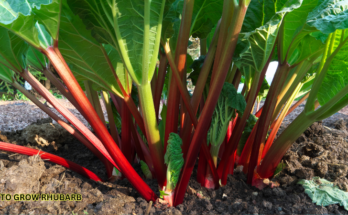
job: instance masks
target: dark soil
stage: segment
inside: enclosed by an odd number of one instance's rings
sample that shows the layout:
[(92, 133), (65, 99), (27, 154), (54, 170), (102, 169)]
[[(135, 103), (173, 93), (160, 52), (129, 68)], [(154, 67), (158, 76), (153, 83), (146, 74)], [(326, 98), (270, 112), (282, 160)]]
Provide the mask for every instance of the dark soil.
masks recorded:
[[(344, 214), (348, 212), (338, 205), (332, 205), (325, 207), (315, 205), (305, 193), (301, 185), (296, 184), (298, 180), (304, 178), (309, 179), (316, 175), (337, 183), (341, 189), (348, 191), (347, 175), (348, 171), (348, 139), (347, 125), (348, 119), (336, 121), (331, 128), (323, 126), (321, 122), (314, 123), (293, 145), (284, 157), (284, 161), (287, 165), (273, 180), (278, 181), (281, 186), (274, 188), (266, 188), (261, 190), (246, 184), (246, 177), (242, 172), (228, 177), (227, 185), (216, 190), (203, 189), (195, 179), (196, 174), (194, 170), (183, 204), (172, 209), (163, 204), (157, 203), (150, 207), (150, 214)], [(81, 201), (0, 201), (0, 214), (73, 214), (145, 214), (149, 205), (132, 187), (126, 179), (117, 181), (113, 183), (105, 182), (95, 182), (77, 174), (63, 167), (44, 161), (36, 156), (31, 157), (10, 153), (0, 152), (0, 193), (66, 193), (79, 193), (83, 196)], [(47, 119), (33, 124), (23, 130), (10, 133), (4, 131), (0, 136), (0, 141), (13, 143), (43, 150), (61, 156), (77, 163), (89, 169), (104, 179), (106, 178), (104, 166), (91, 152), (59, 126)], [(153, 180), (146, 180), (150, 187), (158, 194), (157, 182)], [(135, 166), (136, 170), (140, 170), (139, 166)]]

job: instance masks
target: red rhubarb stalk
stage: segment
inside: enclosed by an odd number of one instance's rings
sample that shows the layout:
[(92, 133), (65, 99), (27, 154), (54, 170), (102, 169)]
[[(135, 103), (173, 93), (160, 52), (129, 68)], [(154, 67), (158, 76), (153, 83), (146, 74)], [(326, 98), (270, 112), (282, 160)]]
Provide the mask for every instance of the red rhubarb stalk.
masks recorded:
[[(211, 43), (200, 73), (191, 99), (191, 104), (193, 108), (195, 114), (197, 113), (199, 105), (203, 101), (204, 104), (203, 93), (204, 89), (214, 60), (218, 38), (220, 28), (220, 24), (221, 20), (219, 20)], [(184, 156), (185, 158), (191, 141), (192, 133), (192, 128), (193, 126), (189, 116), (185, 117), (184, 126), (182, 135), (183, 145), (182, 147)]]
[(41, 158), (60, 165), (63, 166), (88, 178), (97, 181), (104, 181), (101, 179), (95, 174), (89, 170), (73, 162), (63, 158), (43, 151), (30, 148), (22, 146), (12, 144), (3, 142), (0, 142), (0, 150), (16, 153), (22, 154), (30, 156), (34, 156), (37, 155), (41, 157)]
[[(253, 83), (251, 89), (250, 89), (246, 98), (247, 102), (247, 106), (243, 114), (242, 118), (238, 118), (236, 124), (236, 131), (234, 131), (230, 140), (227, 146), (221, 161), (218, 167), (218, 173), (221, 177), (221, 182), (224, 186), (227, 182), (227, 176), (230, 168), (230, 164), (235, 161), (236, 153), (237, 148), (245, 126), (248, 118), (253, 107), (257, 96), (257, 92), (261, 89), (262, 83), (269, 65), (275, 46), (274, 46), (269, 58), (259, 76), (256, 71), (253, 79)], [(262, 107), (255, 116), (258, 117), (262, 114)]]
[(155, 173), (152, 159), (148, 148), (140, 137), (139, 133), (137, 131), (133, 122), (131, 120), (131, 129), (132, 137), (134, 141), (136, 152), (139, 159), (145, 161), (149, 168), (154, 178), (156, 177)]
[(214, 62), (218, 65), (215, 78), (212, 81), (208, 97), (200, 117), (200, 119), (195, 132), (186, 157), (184, 167), (176, 189), (175, 199), (174, 206), (182, 203), (189, 180), (198, 154), (202, 143), (203, 143), (202, 138), (206, 133), (208, 131), (209, 125), (213, 112), (218, 100), (218, 96), (222, 89), (232, 58), (237, 42), (238, 38), (242, 25), (248, 5), (249, 4), (245, 2), (240, 0), (239, 5), (235, 5), (232, 23), (229, 32), (228, 38), (229, 42), (224, 48), (223, 54), (221, 56), (221, 62)]
[(147, 184), (146, 184), (136, 172), (124, 156), (113, 139), (93, 108), (91, 104), (76, 80), (65, 61), (61, 59), (63, 59), (58, 49), (54, 49), (52, 46), (43, 51), (49, 59), (64, 82), (74, 98), (84, 111), (88, 121), (91, 125), (98, 136), (105, 145), (105, 147), (108, 151), (113, 159), (116, 163), (123, 175), (124, 175), (146, 200), (155, 200), (157, 197)]
[(250, 161), (248, 167), (248, 178), (247, 182), (251, 185), (253, 179), (254, 171), (253, 171), (257, 164), (258, 159), (260, 150), (260, 146), (265, 144), (265, 139), (271, 123), (271, 119), (278, 99), (278, 96), (282, 88), (285, 81), (290, 68), (288, 64), (284, 63), (279, 66), (271, 86), (264, 105), (264, 110), (261, 115), (257, 129), (255, 140), (252, 147), (252, 151)]
[(248, 166), (250, 158), (252, 147), (252, 145), (255, 139), (257, 128), (259, 121), (259, 119), (254, 126), (251, 133), (250, 134), (246, 142), (239, 159), (238, 164), (239, 165), (243, 165), (243, 171), (246, 175), (248, 172)]
[(65, 107), (60, 103), (57, 100), (44, 86), (42, 86), (40, 82), (30, 73), (26, 70), (20, 74), (38, 93), (42, 96), (65, 118), (80, 131), (82, 135), (86, 137), (115, 167), (119, 168), (111, 157), (109, 153), (105, 148), (104, 146), (96, 136), (79, 120)]
[(21, 85), (16, 82), (15, 81), (12, 85), (25, 95), (28, 98), (36, 105), (47, 114), (60, 125), (71, 134), (75, 137), (91, 151), (103, 162), (106, 168), (108, 177), (109, 179), (112, 175), (112, 170), (113, 166), (96, 148), (93, 144), (92, 144), (83, 136), (77, 131), (60, 118), (47, 107), (43, 104), (33, 95), (26, 90)]
[[(190, 34), (190, 30), (192, 18), (194, 4), (194, 0), (185, 0), (184, 3), (179, 33), (177, 41), (177, 45), (175, 51), (175, 64), (178, 71), (180, 75), (180, 81), (186, 75), (185, 68), (188, 43)], [(171, 132), (177, 133), (177, 125), (179, 110), (180, 94), (177, 88), (176, 80), (172, 77), (173, 73), (172, 71), (171, 75), (168, 95), (167, 106), (167, 112), (165, 129), (164, 144), (164, 155), (166, 152), (167, 143), (169, 136)]]
[[(189, 96), (187, 89), (188, 88), (185, 88), (181, 80), (178, 72), (173, 60), (171, 53), (170, 48), (168, 43), (165, 44), (164, 48), (166, 52), (167, 58), (172, 70), (172, 74), (175, 80), (180, 92), (182, 100), (184, 101), (185, 107), (190, 117), (190, 121), (193, 122), (194, 127), (196, 128), (198, 123), (192, 107), (191, 106)], [(205, 140), (202, 141), (204, 142), (202, 146), (204, 155), (205, 155), (208, 162), (209, 167), (211, 168), (213, 180), (215, 182), (215, 186), (218, 187), (219, 186), (218, 179), (218, 175), (214, 164), (210, 153), (206, 144), (205, 145)]]

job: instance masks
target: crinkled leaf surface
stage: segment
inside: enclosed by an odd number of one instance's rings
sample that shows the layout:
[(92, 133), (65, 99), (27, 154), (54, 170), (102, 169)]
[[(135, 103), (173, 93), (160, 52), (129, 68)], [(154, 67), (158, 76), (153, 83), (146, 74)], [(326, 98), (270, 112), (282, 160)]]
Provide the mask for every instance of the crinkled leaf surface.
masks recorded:
[(223, 88), (219, 97), (218, 102), (214, 110), (211, 125), (208, 132), (208, 141), (214, 146), (220, 146), (223, 141), (225, 137), (227, 130), (229, 122), (233, 116), (236, 110), (237, 111), (242, 114), (246, 106), (245, 98), (240, 94), (237, 93), (237, 91), (232, 84), (225, 82)]
[[(116, 1), (112, 0), (99, 1), (95, 0), (69, 0), (68, 3), (73, 12), (79, 15), (86, 25), (88, 29), (92, 30), (92, 35), (101, 43), (106, 43), (111, 45), (122, 53), (122, 57), (127, 69), (136, 83), (139, 84), (151, 81), (156, 64), (159, 46), (161, 30), (158, 26), (161, 18), (162, 0), (153, 0), (149, 2), (150, 6), (150, 11), (145, 11), (144, 0), (120, 0)], [(150, 18), (149, 26), (150, 30), (147, 36), (144, 31), (145, 15), (149, 14)], [(144, 44), (149, 42), (149, 46), (145, 51)], [(149, 56), (144, 58), (144, 55)]]
[(181, 147), (182, 143), (182, 141), (179, 135), (175, 133), (170, 133), (168, 141), (167, 149), (166, 153), (164, 157), (165, 163), (168, 167), (167, 172), (167, 176), (170, 176), (170, 178), (167, 177), (168, 183), (170, 183), (170, 185), (166, 185), (172, 188), (175, 188), (179, 178), (181, 169), (184, 163), (184, 160), (182, 151)]
[[(127, 74), (123, 63), (116, 50), (109, 45), (105, 45), (104, 47), (93, 38), (90, 30), (86, 30), (85, 26), (80, 18), (70, 13), (68, 8), (64, 7), (62, 12), (61, 21), (59, 48), (64, 58), (69, 64), (71, 69), (74, 74), (78, 74), (77, 78), (81, 81), (83, 76), (84, 77), (105, 90), (110, 91), (123, 98), (123, 95), (111, 70), (114, 69), (122, 84), (127, 93), (131, 93), (131, 78)], [(113, 68), (110, 68), (107, 60), (108, 56), (112, 64)], [(105, 55), (103, 50), (105, 47)]]
[(331, 33), (338, 29), (343, 29), (348, 28), (348, 0), (321, 0), (319, 5), (315, 8), (313, 10), (308, 16), (307, 22), (309, 26), (312, 26), (324, 33)]
[(331, 182), (328, 181), (324, 179), (322, 179), (318, 177), (313, 177), (313, 179), (311, 180), (305, 180), (303, 179), (298, 182), (300, 184), (305, 188), (305, 193), (312, 199), (313, 203), (315, 203), (320, 206), (327, 206), (333, 204), (338, 204), (348, 210), (348, 192), (345, 192), (341, 190)]

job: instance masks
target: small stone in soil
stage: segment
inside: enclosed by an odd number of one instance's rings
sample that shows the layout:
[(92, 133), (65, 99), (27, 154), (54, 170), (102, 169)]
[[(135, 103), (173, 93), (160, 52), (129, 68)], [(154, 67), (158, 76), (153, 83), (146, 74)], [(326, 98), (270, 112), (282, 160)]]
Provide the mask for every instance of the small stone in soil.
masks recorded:
[(270, 210), (272, 209), (272, 203), (264, 200), (262, 203), (262, 205), (266, 208)]

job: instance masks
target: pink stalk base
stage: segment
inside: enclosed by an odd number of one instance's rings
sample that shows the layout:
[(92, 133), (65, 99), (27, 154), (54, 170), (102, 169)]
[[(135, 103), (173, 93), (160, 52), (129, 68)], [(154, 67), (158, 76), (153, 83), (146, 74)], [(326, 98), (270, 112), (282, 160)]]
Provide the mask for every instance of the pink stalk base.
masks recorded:
[(174, 191), (170, 191), (172, 192), (164, 192), (168, 195), (164, 195), (163, 198), (164, 200), (168, 202), (169, 206), (172, 207), (174, 202)]
[(204, 187), (206, 187), (208, 189), (215, 189), (215, 184), (213, 178), (211, 176), (207, 176), (204, 181)]
[(3, 142), (0, 142), (0, 150), (17, 153), (26, 155), (30, 156), (39, 155), (42, 159), (46, 159), (53, 163), (55, 163), (61, 165), (78, 173), (90, 179), (97, 181), (103, 181), (98, 176), (89, 170), (71, 161), (67, 160), (63, 158), (46, 152), (26, 147)]

